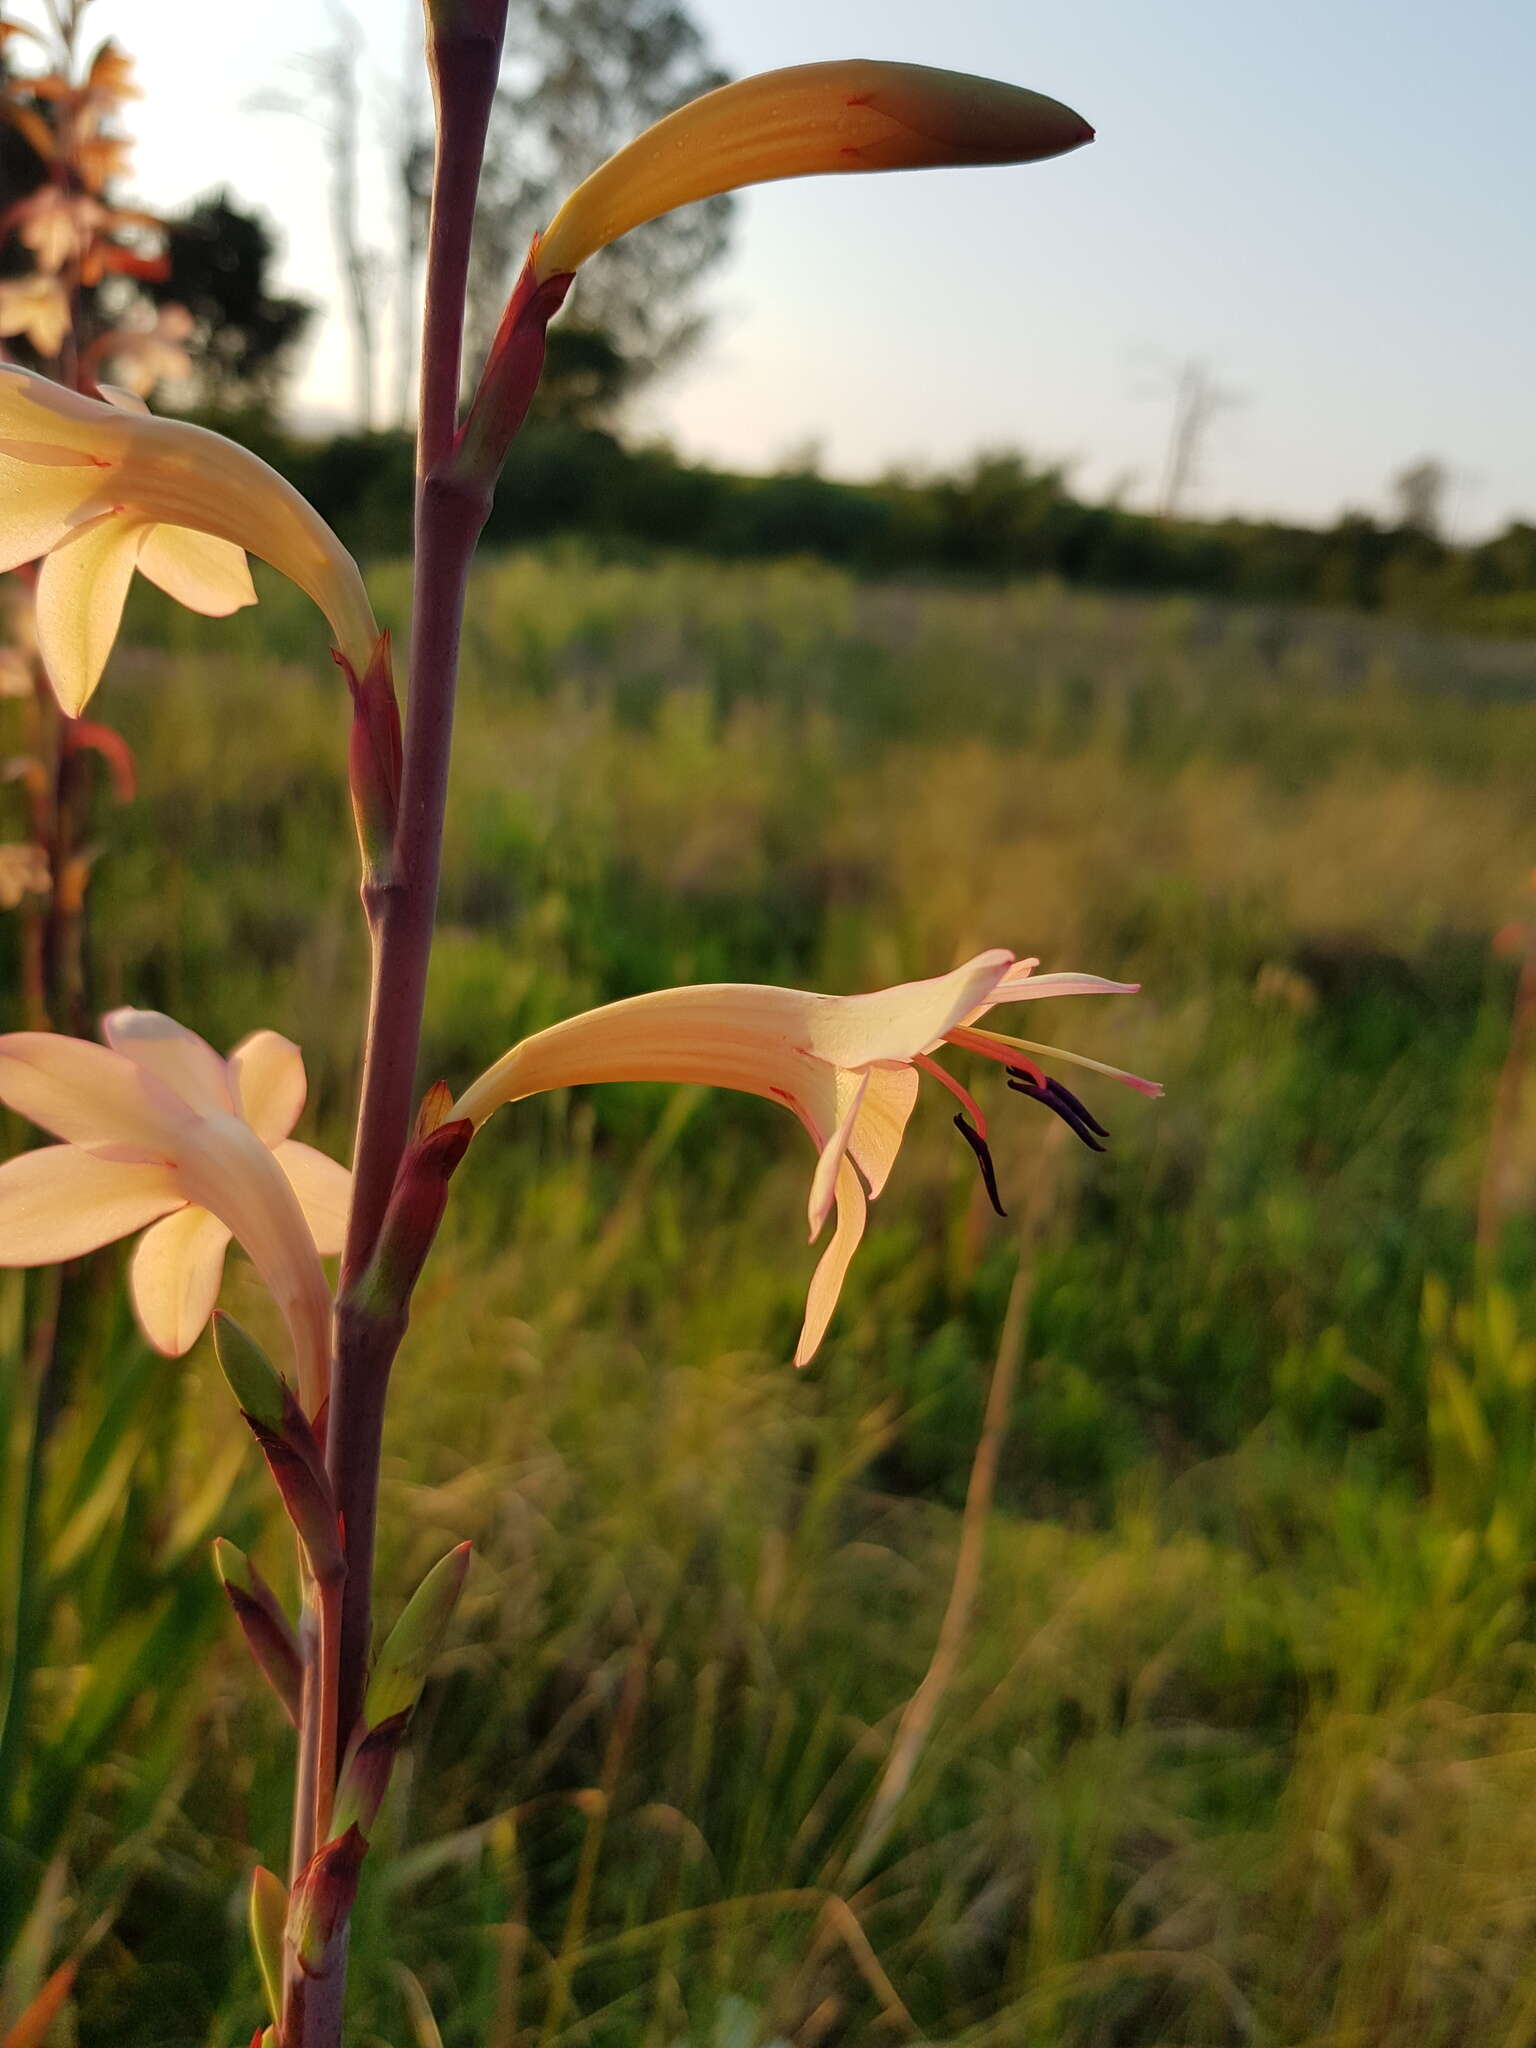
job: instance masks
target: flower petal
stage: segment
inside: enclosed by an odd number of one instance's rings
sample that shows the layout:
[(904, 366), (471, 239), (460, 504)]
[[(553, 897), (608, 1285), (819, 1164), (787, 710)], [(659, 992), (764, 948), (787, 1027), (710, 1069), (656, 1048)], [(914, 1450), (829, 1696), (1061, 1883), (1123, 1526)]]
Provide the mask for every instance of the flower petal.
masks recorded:
[[(195, 531), (265, 558), (314, 599), (329, 619), (338, 646), (359, 676), (366, 668), (380, 636), (359, 570), (334, 533), (294, 488), (249, 450), (190, 422), (135, 415), (73, 393), (12, 365), (0, 364), (0, 455), (40, 464), (95, 464), (93, 502), (117, 505), (132, 525), (131, 554), (136, 554), (144, 528), (158, 525)], [(225, 610), (236, 589), (227, 570), (217, 573), (201, 555), (200, 579), (216, 575)], [(175, 541), (170, 544), (182, 579), (192, 575), (188, 553)], [(169, 559), (151, 547), (157, 568)], [(0, 550), (7, 546), (0, 520)]]
[(191, 1109), (200, 1114), (211, 1112), (234, 1113), (236, 1106), (226, 1062), (202, 1038), (163, 1013), (119, 1007), (102, 1020), (102, 1033), (109, 1047), (164, 1083)]
[(207, 1211), (193, 1204), (163, 1219), (145, 1233), (132, 1257), (128, 1291), (146, 1340), (158, 1351), (176, 1357), (187, 1351), (207, 1324), (216, 1302), (231, 1231)]
[(987, 1003), (1014, 963), (1014, 955), (1003, 949), (991, 949), (947, 974), (853, 997), (820, 997), (807, 1011), (807, 1050), (839, 1067), (859, 1067), (881, 1061), (901, 1061), (932, 1050), (952, 1026)]
[(870, 1078), (868, 1072), (848, 1077), (851, 1084), (844, 1089), (845, 1103), (841, 1117), (819, 1154), (808, 1199), (808, 1220), (811, 1242), (817, 1238), (833, 1205), (839, 1176), (846, 1157), (854, 1126), (868, 1090)]
[(871, 1200), (880, 1195), (893, 1166), (919, 1090), (919, 1076), (911, 1066), (901, 1065), (869, 1069), (869, 1083), (850, 1139), (849, 1152), (867, 1182)]
[(296, 1194), (319, 1253), (324, 1256), (338, 1255), (344, 1246), (353, 1179), (346, 1168), (314, 1148), (297, 1141), (286, 1140), (274, 1146), (274, 1153)]
[(864, 1233), (867, 1209), (863, 1188), (852, 1165), (845, 1159), (839, 1168), (836, 1185), (837, 1223), (833, 1237), (818, 1264), (808, 1291), (806, 1313), (793, 1359), (797, 1368), (808, 1363), (818, 1349), (838, 1300), (850, 1261)]
[(191, 1120), (177, 1153), (178, 1178), (188, 1197), (225, 1222), (245, 1250), (286, 1319), (293, 1342), (300, 1397), (309, 1416), (317, 1413), (327, 1393), (332, 1296), (296, 1192), (275, 1155), (239, 1115), (212, 1114)]
[(207, 616), (225, 616), (257, 601), (244, 550), (230, 542), (185, 528), (156, 524), (142, 534), (137, 566), (148, 579), (186, 608)]
[(183, 1103), (137, 1063), (105, 1047), (53, 1033), (23, 1032), (0, 1036), (0, 1101), (56, 1136), (99, 1153), (109, 1146), (134, 1148), (152, 1158), (173, 1155), (189, 1120)]
[(240, 1113), (268, 1146), (275, 1146), (288, 1136), (299, 1116), (306, 1098), (307, 1084), (302, 1054), (296, 1044), (272, 1030), (260, 1030), (249, 1035), (232, 1050), (228, 1062)]
[(118, 448), (107, 445), (100, 423), (106, 408), (40, 374), (8, 362), (0, 365), (0, 441), (34, 442), (90, 460), (114, 454)]
[(1078, 994), (1139, 993), (1141, 985), (1117, 982), (1093, 975), (1073, 972), (1058, 972), (1041, 975), (1019, 973), (1028, 963), (1020, 962), (1003, 977), (990, 999), (996, 1003)]
[(103, 1160), (69, 1145), (54, 1145), (25, 1153), (0, 1165), (0, 1266), (31, 1266), (68, 1260), (127, 1235), (180, 1207), (184, 1200), (169, 1168), (158, 1164), (128, 1164)]
[(65, 537), (80, 510), (99, 489), (102, 472), (93, 465), (74, 463), (67, 465), (35, 465), (0, 452), (0, 572), (40, 558)]
[(97, 686), (116, 637), (135, 564), (142, 527), (114, 510), (92, 519), (56, 544), (43, 561), (36, 587), (37, 630), (40, 650), (58, 701), (65, 711), (77, 717)]
[(917, 1072), (907, 1064), (857, 1070), (823, 1069), (832, 1082), (829, 1088), (815, 1090), (804, 1121), (809, 1125), (819, 1112), (834, 1131), (820, 1151), (808, 1206), (812, 1242), (818, 1236), (833, 1203), (837, 1163), (845, 1154), (851, 1158), (867, 1183), (871, 1200), (881, 1193), (894, 1163), (920, 1086)]

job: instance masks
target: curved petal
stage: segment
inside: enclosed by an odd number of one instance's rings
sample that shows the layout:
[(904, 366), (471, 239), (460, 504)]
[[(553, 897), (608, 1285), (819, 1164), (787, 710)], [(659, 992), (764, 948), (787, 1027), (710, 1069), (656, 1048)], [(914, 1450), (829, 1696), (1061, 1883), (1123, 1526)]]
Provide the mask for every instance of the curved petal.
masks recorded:
[(296, 1194), (319, 1253), (324, 1257), (339, 1254), (344, 1246), (353, 1180), (349, 1170), (319, 1151), (298, 1141), (286, 1140), (274, 1146), (274, 1154)]
[(231, 1232), (206, 1210), (193, 1205), (165, 1218), (146, 1231), (135, 1251), (129, 1273), (129, 1294), (145, 1337), (156, 1350), (177, 1357), (189, 1349), (207, 1323), (215, 1306)]
[(854, 1127), (869, 1088), (870, 1076), (867, 1072), (852, 1076), (838, 1075), (839, 1082), (847, 1080), (849, 1084), (843, 1091), (845, 1103), (842, 1114), (830, 1137), (820, 1150), (808, 1200), (808, 1218), (811, 1242), (817, 1239), (831, 1209)]
[(1009, 971), (992, 995), (991, 1002), (996, 1003), (1078, 994), (1139, 993), (1141, 985), (1123, 983), (1088, 974), (1069, 972), (1056, 972), (1043, 975), (1021, 974), (1016, 968)]
[(116, 637), (135, 565), (142, 526), (113, 510), (92, 519), (54, 546), (43, 561), (36, 586), (36, 613), (39, 648), (58, 701), (67, 713), (78, 716), (97, 686)]
[(236, 1106), (226, 1063), (205, 1040), (163, 1013), (124, 1007), (110, 1012), (102, 1021), (102, 1033), (109, 1047), (164, 1083), (192, 1110), (201, 1114), (212, 1112), (233, 1113)]
[(918, 1095), (919, 1077), (911, 1066), (877, 1067), (869, 1071), (869, 1084), (850, 1137), (849, 1152), (867, 1182), (871, 1200), (881, 1193), (899, 1151), (906, 1125)]
[(991, 949), (945, 975), (852, 997), (823, 997), (807, 1011), (807, 1050), (839, 1067), (860, 1067), (877, 1062), (907, 1060), (917, 1053), (930, 1051), (955, 1024), (989, 1002), (1015, 960), (1005, 949)]
[(45, 377), (14, 364), (0, 364), (0, 441), (32, 442), (72, 453), (86, 460), (95, 458), (108, 459), (120, 452), (121, 440), (103, 430), (103, 421), (112, 419), (109, 409)]
[(863, 1188), (853, 1167), (844, 1159), (839, 1169), (836, 1186), (837, 1224), (833, 1237), (818, 1264), (808, 1291), (806, 1313), (793, 1360), (797, 1368), (808, 1363), (818, 1349), (838, 1300), (850, 1261), (864, 1233), (867, 1209)]
[(177, 1155), (178, 1177), (187, 1195), (225, 1223), (252, 1261), (287, 1322), (293, 1343), (300, 1396), (307, 1414), (316, 1415), (327, 1393), (330, 1351), (331, 1297), (327, 1280), (296, 1193), (275, 1156), (243, 1119), (233, 1115), (211, 1115), (191, 1120)]
[(183, 1104), (152, 1076), (133, 1061), (105, 1047), (51, 1033), (20, 1032), (0, 1036), (0, 1101), (56, 1136), (99, 1153), (109, 1146), (134, 1148), (151, 1157), (173, 1156), (191, 1119)]
[(240, 1113), (268, 1146), (275, 1146), (289, 1135), (304, 1105), (307, 1085), (302, 1055), (296, 1044), (272, 1030), (260, 1030), (249, 1035), (232, 1050), (228, 1062)]
[(20, 1267), (55, 1263), (78, 1256), (127, 1235), (180, 1207), (184, 1200), (169, 1169), (158, 1164), (126, 1164), (102, 1160), (67, 1144), (36, 1149), (0, 1165), (0, 1266)]
[(365, 670), (380, 638), (360, 572), (334, 533), (297, 491), (251, 451), (189, 422), (126, 413), (69, 391), (10, 364), (0, 364), (0, 453), (39, 463), (86, 461), (110, 471), (111, 502), (127, 511), (135, 531), (131, 546), (136, 555), (143, 528), (154, 525), (191, 529), (263, 557), (307, 592), (327, 615), (338, 645), (358, 675)]
[(244, 550), (230, 542), (184, 528), (157, 524), (143, 533), (138, 554), (138, 569), (154, 584), (187, 608), (207, 616), (225, 616), (257, 601)]
[(99, 487), (101, 472), (90, 464), (36, 465), (0, 452), (0, 572), (40, 558), (65, 537), (79, 513)]

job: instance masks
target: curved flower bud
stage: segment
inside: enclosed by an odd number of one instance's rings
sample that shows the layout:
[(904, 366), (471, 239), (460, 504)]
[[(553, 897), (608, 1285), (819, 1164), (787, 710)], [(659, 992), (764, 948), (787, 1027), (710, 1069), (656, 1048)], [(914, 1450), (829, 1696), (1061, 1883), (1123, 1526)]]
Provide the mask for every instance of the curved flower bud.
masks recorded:
[(42, 558), (36, 591), (38, 644), (63, 709), (77, 716), (99, 681), (117, 632), (129, 584), (136, 569), (188, 608), (218, 617), (256, 601), (245, 560), (247, 549), (296, 582), (327, 616), (340, 654), (362, 675), (379, 635), (357, 565), (325, 522), (293, 487), (251, 452), (209, 430), (85, 397), (11, 364), (0, 364), (0, 571)]
[(1039, 93), (990, 79), (918, 65), (850, 59), (789, 67), (736, 81), (701, 97), (658, 122), (592, 173), (564, 203), (535, 248), (534, 267), (539, 280), (576, 269), (592, 254), (631, 229), (682, 205), (749, 185), (817, 174), (1014, 163), (1046, 159), (1091, 141), (1093, 129), (1071, 109)]
[(620, 235), (686, 204), (754, 184), (818, 174), (1018, 163), (1056, 156), (1092, 140), (1093, 130), (1080, 116), (1054, 99), (997, 81), (918, 65), (847, 59), (791, 67), (735, 81), (693, 101), (656, 123), (597, 169), (571, 194), (533, 246), (511, 295), (455, 449), (457, 473), (491, 486), (528, 409), (545, 361), (545, 332), (581, 264)]
[(1035, 962), (996, 948), (939, 977), (851, 997), (747, 984), (699, 985), (629, 998), (554, 1025), (517, 1045), (464, 1092), (450, 1114), (479, 1126), (501, 1105), (539, 1092), (589, 1083), (642, 1080), (718, 1086), (777, 1100), (795, 1114), (818, 1150), (807, 1209), (813, 1242), (836, 1207), (836, 1231), (814, 1274), (794, 1363), (806, 1364), (820, 1344), (866, 1220), (866, 1198), (879, 1196), (893, 1166), (925, 1072), (962, 1103), (959, 1125), (981, 1162), (989, 1193), (993, 1188), (985, 1119), (971, 1095), (931, 1057), (948, 1043), (995, 1061), (1095, 1149), (1106, 1134), (1074, 1096), (1044, 1075), (1033, 1054), (1089, 1067), (1154, 1096), (1160, 1087), (1081, 1056), (976, 1029), (976, 1020), (998, 1003), (1072, 994), (1135, 992), (1135, 986), (1079, 974), (1034, 975)]

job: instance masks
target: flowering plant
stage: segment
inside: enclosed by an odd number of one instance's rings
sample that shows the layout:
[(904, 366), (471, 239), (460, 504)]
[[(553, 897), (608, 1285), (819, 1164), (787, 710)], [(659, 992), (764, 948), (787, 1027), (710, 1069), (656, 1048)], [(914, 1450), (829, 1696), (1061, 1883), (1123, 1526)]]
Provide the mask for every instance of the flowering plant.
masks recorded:
[[(1001, 1205), (982, 1108), (937, 1056), (949, 1047), (990, 1061), (1094, 1150), (1108, 1133), (1050, 1068), (1098, 1063), (995, 1031), (982, 1021), (999, 1005), (1132, 989), (1088, 974), (1046, 972), (998, 947), (933, 978), (851, 997), (732, 983), (658, 991), (566, 1020), (515, 1045), (457, 1094), (441, 1081), (416, 1096), (422, 1008), (435, 919), (459, 643), (468, 571), (502, 465), (539, 382), (546, 332), (582, 264), (623, 233), (678, 206), (755, 182), (814, 174), (1035, 161), (1086, 143), (1092, 131), (1069, 109), (1030, 91), (915, 66), (867, 62), (811, 64), (725, 86), (669, 116), (592, 173), (534, 240), (462, 419), (458, 401), (472, 208), (501, 59), (507, 0), (428, 0), (426, 47), (438, 118), (423, 328), (414, 581), (405, 719), (361, 574), (333, 533), (284, 481), (243, 448), (98, 388), (92, 361), (60, 383), (19, 365), (0, 366), (0, 567), (37, 563), (36, 655), (60, 708), (75, 719), (102, 680), (135, 569), (191, 608), (216, 616), (255, 601), (245, 557), (254, 552), (299, 586), (324, 614), (353, 705), (348, 770), (373, 971), (351, 1172), (291, 1136), (305, 1100), (303, 1059), (276, 1031), (256, 1031), (225, 1057), (157, 1011), (114, 1010), (103, 1045), (31, 1030), (0, 1038), (0, 1100), (60, 1140), (0, 1166), (0, 1263), (56, 1262), (142, 1229), (128, 1284), (145, 1336), (164, 1353), (184, 1352), (213, 1316), (220, 1363), (275, 1484), (297, 1542), (304, 1611), (290, 1618), (253, 1562), (222, 1541), (215, 1562), (244, 1637), (298, 1731), (292, 1842), (287, 1881), (258, 1868), (249, 1900), (252, 1937), (271, 2011), (257, 2038), (271, 2048), (331, 2048), (342, 2039), (349, 1920), (390, 1774), (469, 1567), (464, 1545), (433, 1568), (376, 1655), (371, 1630), (374, 1539), (385, 1395), (419, 1280), (465, 1152), (495, 1110), (547, 1089), (633, 1079), (703, 1083), (775, 1099), (793, 1112), (816, 1148), (807, 1209), (812, 1239), (836, 1224), (811, 1280), (797, 1364), (820, 1345), (872, 1199), (886, 1186), (924, 1075), (947, 1091), (994, 1204)], [(215, 1307), (229, 1240), (238, 1239), (282, 1314), (288, 1355), (278, 1364)], [(84, 262), (86, 217), (73, 194), (65, 220), (56, 196), (26, 216), (25, 232), (62, 261)], [(341, 1256), (334, 1294), (322, 1259)], [(1144, 1094), (1154, 1085), (1099, 1067)]]

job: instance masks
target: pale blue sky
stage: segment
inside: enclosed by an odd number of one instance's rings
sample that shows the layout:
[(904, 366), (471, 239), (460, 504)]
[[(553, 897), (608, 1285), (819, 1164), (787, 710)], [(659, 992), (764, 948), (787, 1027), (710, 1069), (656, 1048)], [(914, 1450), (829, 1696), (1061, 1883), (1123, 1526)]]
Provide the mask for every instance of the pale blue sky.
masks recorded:
[[(689, 451), (754, 466), (814, 439), (834, 473), (869, 472), (897, 459), (946, 463), (978, 447), (1012, 443), (1073, 462), (1090, 492), (1131, 476), (1133, 500), (1147, 500), (1158, 477), (1170, 404), (1158, 365), (1199, 354), (1241, 399), (1213, 425), (1191, 507), (1330, 517), (1343, 505), (1381, 506), (1391, 471), (1425, 452), (1445, 458), (1461, 478), (1455, 518), (1465, 532), (1536, 514), (1536, 448), (1529, 395), (1536, 284), (1530, 239), (1536, 176), (1536, 9), (1526, 0), (1293, 0), (1283, 9), (1219, 0), (1078, 0), (1054, 7), (990, 0), (693, 0), (721, 61), (737, 72), (828, 55), (885, 55), (997, 74), (1065, 98), (1098, 127), (1094, 146), (1046, 166), (778, 185), (746, 196), (734, 255), (707, 289), (717, 319), (707, 348), (653, 403), (651, 421)], [(96, 19), (140, 56), (146, 93), (138, 184), (144, 202), (172, 207), (223, 178), (278, 219), (286, 237), (285, 278), (316, 299), (334, 295), (319, 142), (297, 123), (247, 110), (253, 90), (282, 81), (284, 56), (318, 41), (324, 16), (313, 0), (210, 9), (204, 0), (97, 0)], [(406, 42), (407, 0), (357, 0), (382, 92)], [(346, 401), (345, 334), (331, 320), (307, 361), (301, 395), (309, 406)]]

